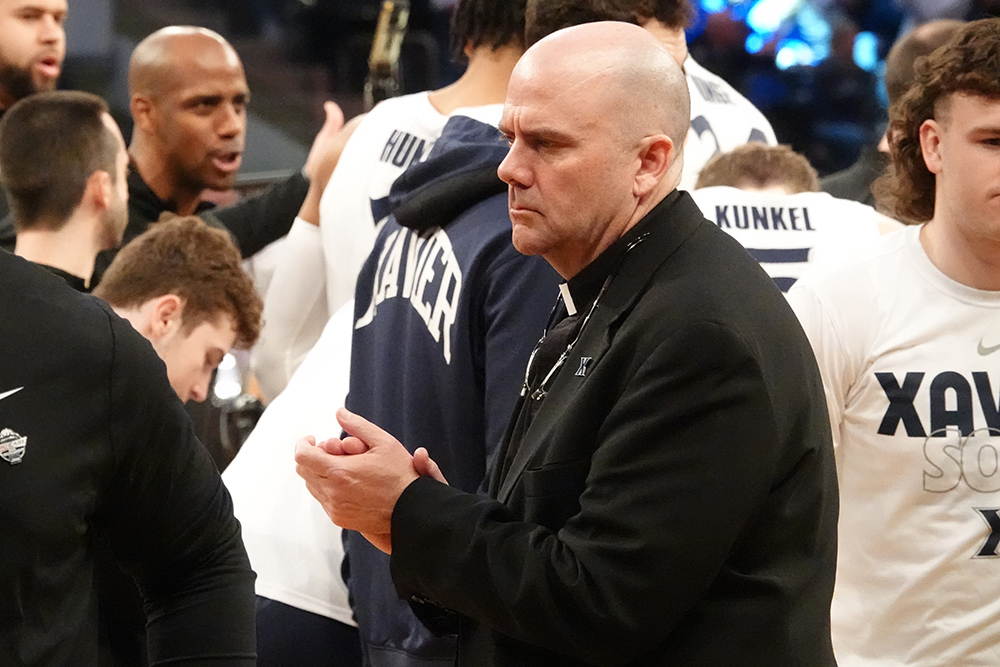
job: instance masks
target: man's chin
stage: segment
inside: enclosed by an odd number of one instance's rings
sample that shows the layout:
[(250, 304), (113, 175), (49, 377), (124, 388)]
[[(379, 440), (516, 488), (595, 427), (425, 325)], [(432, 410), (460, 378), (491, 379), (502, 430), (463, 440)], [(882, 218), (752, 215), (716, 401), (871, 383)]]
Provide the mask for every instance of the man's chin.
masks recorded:
[(43, 78), (36, 77), (33, 81), (35, 93), (40, 92), (50, 92), (57, 89), (58, 80), (55, 78), (51, 78), (47, 77)]
[(515, 249), (523, 255), (532, 256), (540, 254), (543, 250), (531, 233), (525, 230), (520, 230), (515, 225), (512, 235), (512, 243)]

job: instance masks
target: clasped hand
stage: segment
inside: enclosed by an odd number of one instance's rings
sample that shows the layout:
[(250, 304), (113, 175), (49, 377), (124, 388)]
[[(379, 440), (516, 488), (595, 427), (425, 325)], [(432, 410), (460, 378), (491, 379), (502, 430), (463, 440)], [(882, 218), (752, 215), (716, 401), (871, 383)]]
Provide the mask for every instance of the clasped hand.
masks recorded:
[(421, 475), (447, 483), (439, 468), (424, 448), (419, 448), (412, 456), (399, 441), (382, 429), (361, 417), (342, 408), (337, 411), (337, 421), (348, 435), (345, 439), (333, 438), (320, 442), (310, 435), (297, 441), (295, 452), (296, 471), (305, 481), (308, 490), (321, 504), (332, 521), (343, 528), (357, 531), (383, 552), (391, 553), (391, 519), (393, 508), (406, 487)]

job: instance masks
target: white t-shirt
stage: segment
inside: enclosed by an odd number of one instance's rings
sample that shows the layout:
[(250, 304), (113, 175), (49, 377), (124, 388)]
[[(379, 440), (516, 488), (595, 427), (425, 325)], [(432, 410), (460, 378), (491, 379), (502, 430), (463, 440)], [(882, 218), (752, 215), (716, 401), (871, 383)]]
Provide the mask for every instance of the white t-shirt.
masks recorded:
[(852, 201), (837, 199), (826, 193), (810, 192), (793, 194), (747, 191), (725, 186), (697, 189), (690, 193), (705, 216), (739, 241), (767, 272), (783, 292), (787, 291), (810, 265), (832, 261), (873, 242), (879, 237), (879, 220), (885, 218), (869, 206)]
[(429, 103), (427, 91), (385, 100), (372, 109), (357, 127), (345, 146), (321, 199), (319, 239), (312, 224), (297, 220), (291, 229), (264, 299), (263, 326), (260, 339), (253, 351), (253, 368), (265, 397), (270, 400), (281, 391), (318, 338), (331, 314), (342, 304), (353, 297), (356, 277), (374, 242), (378, 220), (373, 217), (373, 208), (381, 212), (392, 183), (407, 166), (426, 157), (448, 119)]
[(698, 174), (703, 166), (716, 154), (723, 153), (750, 142), (759, 142), (777, 146), (777, 140), (770, 124), (762, 113), (749, 101), (723, 79), (705, 69), (690, 56), (683, 62), (691, 101), (691, 126), (685, 141), (682, 178), (679, 187), (686, 190), (694, 189)]
[(919, 666), (1000, 666), (1000, 340), (1000, 293), (976, 290), (950, 280), (930, 262), (919, 241), (920, 227), (914, 226), (882, 237), (863, 257), (840, 266), (807, 273), (787, 295), (814, 347), (824, 380), (834, 434), (841, 494), (838, 575), (831, 613), (835, 652), (841, 667), (902, 665)]
[(354, 626), (340, 567), (343, 556), (341, 532), (307, 490), (304, 482), (295, 472), (294, 451), (296, 441), (306, 435), (314, 435), (319, 440), (340, 436), (341, 429), (335, 418), (335, 410), (344, 404), (349, 384), (350, 349), (353, 330), (353, 301), (348, 301), (330, 319), (319, 341), (293, 376), (287, 388), (268, 407), (236, 457), (221, 475), (233, 499), (235, 515), (241, 523), (243, 540), (253, 569), (257, 574), (256, 591), (258, 595)]

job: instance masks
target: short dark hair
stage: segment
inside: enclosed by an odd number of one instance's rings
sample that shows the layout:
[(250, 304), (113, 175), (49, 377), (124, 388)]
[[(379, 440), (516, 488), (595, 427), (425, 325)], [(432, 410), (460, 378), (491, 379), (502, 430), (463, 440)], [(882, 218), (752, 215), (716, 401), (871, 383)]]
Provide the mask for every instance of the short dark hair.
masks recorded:
[(103, 117), (108, 111), (108, 105), (98, 96), (80, 91), (54, 91), (35, 94), (16, 102), (4, 115), (0, 123), (0, 182), (8, 196), (17, 229), (41, 228), (56, 230), (62, 227), (82, 200), (88, 179), (95, 172), (101, 170), (108, 172), (113, 180), (117, 178), (116, 161), (120, 147), (116, 138), (104, 123)]
[(654, 19), (671, 28), (686, 28), (693, 15), (693, 9), (689, 0), (528, 0), (526, 11), (526, 42), (529, 46), (557, 30), (586, 23), (602, 21), (620, 21), (641, 25)]
[(920, 140), (920, 128), (925, 121), (945, 112), (944, 105), (956, 92), (1000, 100), (1000, 19), (992, 18), (966, 23), (946, 45), (915, 61), (916, 79), (906, 93), (890, 107), (888, 138), (891, 157), (889, 172), (873, 183), (873, 191), (880, 207), (895, 217), (908, 222), (925, 222), (934, 217), (936, 176), (929, 171), (924, 161)]
[(965, 23), (954, 19), (942, 19), (923, 24), (912, 30), (895, 42), (886, 57), (884, 78), (888, 98), (890, 105), (900, 99), (916, 78), (914, 65), (918, 58), (929, 54), (949, 41)]
[(93, 293), (115, 307), (134, 308), (162, 295), (173, 294), (183, 299), (183, 330), (188, 333), (204, 322), (214, 322), (222, 313), (232, 316), (237, 332), (235, 348), (247, 348), (253, 345), (260, 335), (262, 302), (251, 279), (242, 269), (240, 253), (226, 232), (209, 226), (198, 216), (178, 217), (167, 213), (156, 223), (121, 249)]
[(795, 152), (788, 146), (771, 146), (759, 143), (750, 143), (714, 157), (701, 168), (695, 188), (718, 186), (765, 188), (771, 186), (785, 186), (791, 193), (814, 192), (819, 190), (818, 174), (805, 157)]
[(508, 45), (524, 47), (525, 15), (525, 0), (459, 0), (452, 15), (450, 32), (453, 57), (460, 62), (465, 62), (466, 58), (464, 50), (467, 43), (473, 47), (488, 46), (495, 50)]

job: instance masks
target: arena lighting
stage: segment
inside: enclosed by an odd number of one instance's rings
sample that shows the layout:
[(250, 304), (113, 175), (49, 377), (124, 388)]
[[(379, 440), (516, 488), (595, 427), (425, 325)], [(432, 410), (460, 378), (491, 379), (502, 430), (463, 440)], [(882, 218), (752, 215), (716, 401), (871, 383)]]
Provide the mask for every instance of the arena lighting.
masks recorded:
[(794, 39), (780, 41), (775, 58), (776, 65), (779, 69), (784, 70), (797, 65), (812, 65), (816, 63), (815, 55), (811, 47), (803, 41)]
[(242, 387), (235, 357), (231, 354), (226, 354), (219, 366), (214, 389), (214, 393), (216, 398), (223, 401), (236, 398), (242, 393)]
[(746, 24), (757, 33), (772, 34), (778, 31), (786, 20), (793, 16), (802, 4), (802, 0), (759, 0), (747, 13)]
[(856, 64), (861, 68), (869, 72), (874, 72), (879, 64), (879, 60), (877, 51), (878, 47), (878, 39), (872, 32), (860, 32), (855, 39), (853, 49), (853, 58)]
[(748, 53), (755, 54), (760, 52), (763, 48), (766, 42), (764, 38), (759, 33), (751, 33), (747, 38), (745, 44), (745, 48)]

